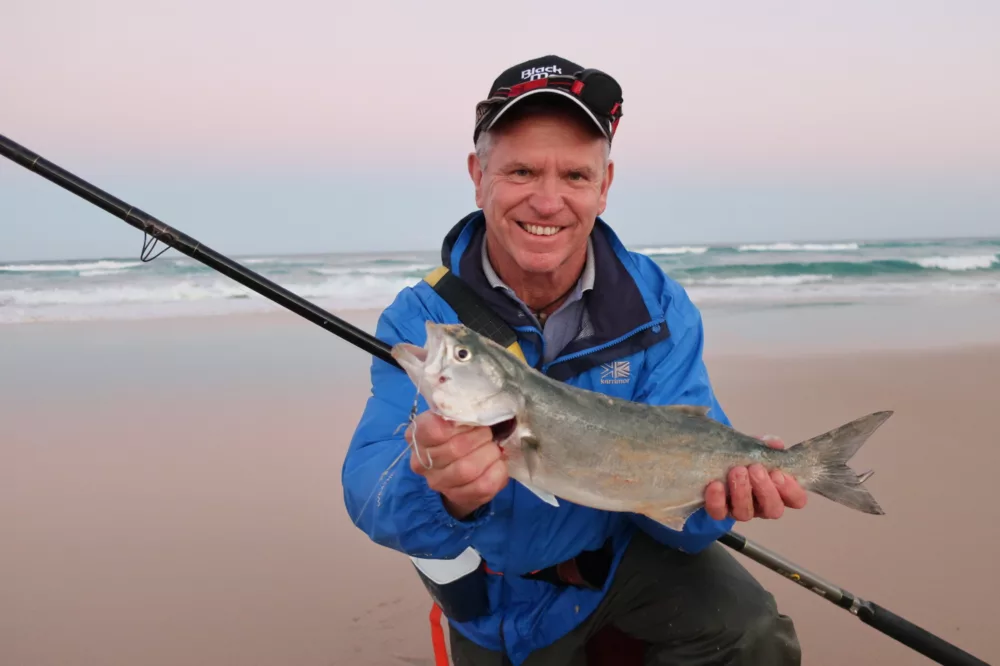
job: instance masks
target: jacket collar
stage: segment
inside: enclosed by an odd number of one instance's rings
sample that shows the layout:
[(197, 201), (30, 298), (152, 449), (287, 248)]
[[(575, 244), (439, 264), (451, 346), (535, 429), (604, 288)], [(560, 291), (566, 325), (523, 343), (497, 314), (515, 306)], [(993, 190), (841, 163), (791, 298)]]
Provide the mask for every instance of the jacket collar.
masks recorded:
[[(628, 347), (640, 344), (647, 346), (653, 338), (659, 339), (667, 335), (663, 309), (657, 296), (641, 276), (633, 258), (607, 223), (598, 217), (591, 235), (595, 266), (594, 288), (584, 293), (584, 301), (594, 330), (592, 334), (571, 343), (553, 363), (578, 355), (592, 355), (589, 350), (616, 347), (618, 342), (631, 337), (644, 327), (653, 329), (653, 334), (638, 336)], [(480, 209), (463, 217), (447, 234), (442, 245), (442, 263), (468, 284), (513, 328), (525, 333), (528, 321), (519, 307), (505, 295), (492, 287), (483, 269), (481, 258), (481, 249), (485, 233), (485, 217)], [(590, 363), (577, 361), (558, 373), (573, 372)], [(610, 355), (620, 354), (623, 350), (615, 348)], [(594, 361), (610, 356), (598, 354)]]

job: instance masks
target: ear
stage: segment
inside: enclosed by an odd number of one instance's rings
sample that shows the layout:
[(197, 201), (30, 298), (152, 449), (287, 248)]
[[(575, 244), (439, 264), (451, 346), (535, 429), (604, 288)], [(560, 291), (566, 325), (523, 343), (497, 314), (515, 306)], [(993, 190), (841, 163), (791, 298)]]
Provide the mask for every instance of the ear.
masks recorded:
[(483, 173), (479, 159), (475, 152), (471, 152), (468, 156), (467, 161), (467, 166), (470, 177), (474, 183), (475, 193), (475, 199), (477, 207), (482, 208), (484, 200), (482, 194), (482, 183)]
[(614, 177), (614, 161), (609, 159), (604, 178), (601, 184), (601, 188), (599, 200), (599, 208), (598, 215), (603, 214), (606, 208), (608, 193)]

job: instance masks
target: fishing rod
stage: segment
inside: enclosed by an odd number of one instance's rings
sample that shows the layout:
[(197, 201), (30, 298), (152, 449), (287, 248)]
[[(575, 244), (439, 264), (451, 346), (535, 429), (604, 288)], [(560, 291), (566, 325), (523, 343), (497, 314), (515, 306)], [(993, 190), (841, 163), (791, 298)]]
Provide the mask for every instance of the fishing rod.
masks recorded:
[(727, 546), (800, 585), (855, 615), (863, 622), (940, 664), (960, 666), (985, 665), (986, 663), (939, 637), (874, 602), (866, 600), (789, 561), (785, 558), (735, 532), (731, 531), (722, 535), (718, 540)]
[[(0, 134), (0, 154), (121, 219), (145, 233), (141, 257), (142, 262), (150, 262), (171, 247), (221, 273), (285, 308), (318, 325), (385, 362), (400, 367), (391, 354), (391, 347), (383, 341), (354, 326), (139, 209), (119, 199)], [(861, 598), (789, 561), (785, 558), (733, 531), (718, 538), (721, 543), (850, 612), (868, 625), (944, 666), (990, 666), (981, 660), (875, 603)], [(158, 241), (168, 246), (155, 255), (151, 253)]]

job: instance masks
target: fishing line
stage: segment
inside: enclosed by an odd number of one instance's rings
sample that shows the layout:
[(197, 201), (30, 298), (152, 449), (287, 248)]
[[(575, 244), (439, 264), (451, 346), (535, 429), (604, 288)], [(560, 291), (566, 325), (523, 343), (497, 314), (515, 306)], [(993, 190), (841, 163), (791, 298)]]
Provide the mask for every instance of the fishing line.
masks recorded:
[[(357, 514), (357, 516), (352, 518), (353, 525), (359, 527), (358, 523), (371, 500), (378, 494), (377, 507), (381, 507), (381, 496), (388, 482), (393, 477), (389, 474), (395, 466), (404, 456), (410, 449), (409, 443), (404, 442), (405, 446), (399, 454), (387, 467), (380, 475), (368, 497)], [(405, 423), (399, 427), (405, 426)], [(397, 427), (396, 432), (400, 429)], [(369, 533), (369, 537), (373, 536)]]
[(413, 449), (419, 462), (425, 469), (429, 470), (433, 468), (433, 461), (431, 457), (431, 452), (427, 450), (427, 463), (424, 462), (421, 456), (417, 439), (417, 430), (415, 422), (420, 395), (418, 390), (413, 403), (409, 416), (409, 421), (412, 428), (411, 433)]
[(371, 492), (359, 511), (356, 517), (351, 519), (356, 527), (372, 498), (378, 494), (379, 500), (376, 505), (381, 508), (381, 495), (391, 477), (390, 473), (395, 466), (411, 448), (414, 452), (418, 460), (425, 469), (430, 469), (434, 466), (430, 451), (426, 451), (428, 463), (424, 463), (421, 456), (417, 439), (415, 422), (420, 394), (418, 390), (407, 421), (398, 425), (393, 432), (393, 436), (398, 435), (400, 430), (412, 425), (412, 444), (406, 440), (404, 435), (404, 448), (382, 473), (376, 481)]

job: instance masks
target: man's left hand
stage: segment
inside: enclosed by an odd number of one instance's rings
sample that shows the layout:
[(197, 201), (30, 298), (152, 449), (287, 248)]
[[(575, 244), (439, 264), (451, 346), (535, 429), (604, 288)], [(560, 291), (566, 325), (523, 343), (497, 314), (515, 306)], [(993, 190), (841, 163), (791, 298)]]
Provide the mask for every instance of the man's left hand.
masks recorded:
[[(722, 520), (730, 513), (736, 521), (748, 521), (754, 518), (776, 519), (782, 516), (785, 508), (801, 509), (806, 505), (807, 497), (806, 492), (793, 477), (778, 471), (769, 472), (761, 465), (756, 463), (749, 466), (734, 467), (728, 472), (729, 496), (728, 506), (726, 489), (722, 482), (714, 481), (707, 486), (705, 491), (706, 511), (713, 519)], [(769, 447), (779, 449), (785, 448), (781, 439), (765, 436), (762, 440)]]

